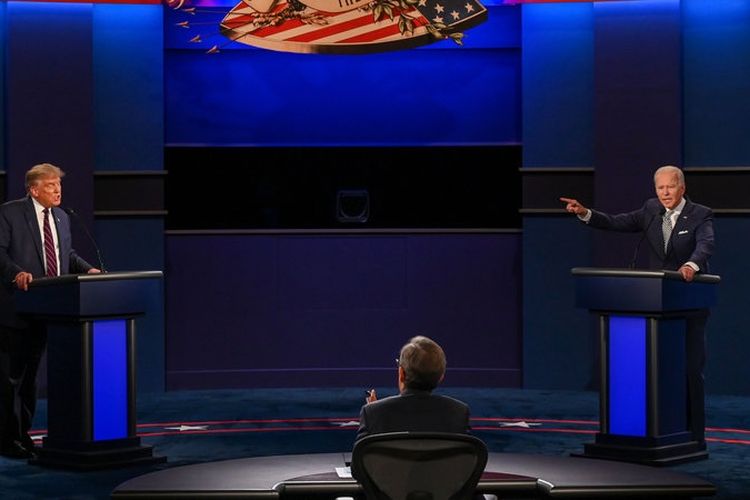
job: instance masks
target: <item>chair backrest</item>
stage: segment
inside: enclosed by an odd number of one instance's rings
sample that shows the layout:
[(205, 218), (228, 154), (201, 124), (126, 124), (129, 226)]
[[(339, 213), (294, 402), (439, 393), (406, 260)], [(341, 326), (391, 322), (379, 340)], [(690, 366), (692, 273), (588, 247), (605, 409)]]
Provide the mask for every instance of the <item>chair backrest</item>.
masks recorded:
[(352, 451), (351, 468), (353, 477), (360, 482), (368, 500), (471, 500), (487, 461), (487, 447), (479, 438), (465, 434), (409, 432), (372, 434), (356, 442)]

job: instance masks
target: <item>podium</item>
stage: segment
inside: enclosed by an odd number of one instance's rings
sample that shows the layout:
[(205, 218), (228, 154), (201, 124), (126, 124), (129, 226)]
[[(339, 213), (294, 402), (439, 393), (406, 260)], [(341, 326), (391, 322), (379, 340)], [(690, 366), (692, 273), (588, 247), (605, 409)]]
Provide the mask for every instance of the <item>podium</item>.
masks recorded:
[(136, 434), (136, 405), (135, 318), (145, 312), (148, 302), (161, 289), (162, 271), (148, 271), (74, 275), (35, 279), (27, 292), (16, 292), (13, 297), (18, 315), (46, 324), (48, 344), (48, 432), (31, 463), (48, 466), (84, 470), (163, 462), (167, 458), (154, 456), (151, 446), (142, 445)]
[[(574, 268), (576, 306), (588, 309), (598, 317), (600, 364), (600, 428), (593, 443), (585, 444), (581, 456), (619, 460), (654, 465), (667, 465), (705, 458), (708, 454), (703, 436), (703, 400), (690, 402), (688, 382), (691, 368), (688, 357), (703, 358), (703, 327), (709, 308), (716, 303), (716, 285), (720, 280), (720, 276), (697, 274), (692, 282), (684, 282), (679, 272), (589, 268)], [(702, 351), (690, 353), (688, 335), (699, 335), (692, 342), (692, 349)]]

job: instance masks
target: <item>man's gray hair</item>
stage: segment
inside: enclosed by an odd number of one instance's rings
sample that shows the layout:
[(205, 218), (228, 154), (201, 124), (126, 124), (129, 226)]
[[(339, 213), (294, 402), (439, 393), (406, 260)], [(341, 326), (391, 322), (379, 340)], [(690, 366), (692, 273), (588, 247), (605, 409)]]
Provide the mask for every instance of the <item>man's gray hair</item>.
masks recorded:
[(669, 173), (673, 174), (677, 176), (679, 185), (685, 186), (685, 180), (683, 171), (679, 168), (675, 166), (671, 165), (666, 165), (657, 169), (654, 174), (654, 182), (656, 182), (656, 177), (661, 174), (665, 173)]
[(400, 350), (399, 365), (403, 368), (405, 375), (405, 386), (411, 389), (432, 391), (439, 384), (446, 370), (446, 358), (443, 349), (434, 341), (424, 336), (415, 336)]

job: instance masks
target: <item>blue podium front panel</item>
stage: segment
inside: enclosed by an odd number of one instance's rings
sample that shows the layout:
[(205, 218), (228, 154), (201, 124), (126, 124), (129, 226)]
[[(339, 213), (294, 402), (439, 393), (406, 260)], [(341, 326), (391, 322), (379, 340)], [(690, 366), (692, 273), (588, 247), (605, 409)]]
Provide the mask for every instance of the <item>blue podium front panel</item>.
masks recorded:
[(127, 325), (126, 320), (101, 320), (93, 322), (93, 441), (128, 438), (128, 378)]
[(629, 436), (645, 436), (647, 429), (647, 370), (646, 366), (647, 356), (647, 323), (645, 317), (617, 316), (610, 316), (609, 321), (608, 381), (609, 389), (609, 400), (608, 417), (610, 434)]

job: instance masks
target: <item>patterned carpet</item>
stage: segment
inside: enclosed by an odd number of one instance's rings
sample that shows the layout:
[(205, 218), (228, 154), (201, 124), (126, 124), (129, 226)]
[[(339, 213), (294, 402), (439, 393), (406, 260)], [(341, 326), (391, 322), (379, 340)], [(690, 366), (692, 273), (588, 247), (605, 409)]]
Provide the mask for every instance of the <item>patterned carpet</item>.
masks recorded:
[[(127, 479), (152, 471), (174, 466), (218, 460), (267, 455), (346, 451), (352, 447), (363, 388), (337, 388), (333, 389), (289, 389), (186, 391), (140, 396), (138, 433), (143, 442), (154, 446), (155, 454), (168, 457), (165, 464), (89, 472), (75, 472), (31, 466), (22, 461), (0, 458), (0, 489), (3, 498), (24, 499), (52, 498), (61, 499), (106, 499), (114, 487)], [(598, 427), (598, 394), (593, 392), (544, 391), (505, 389), (444, 388), (440, 392), (465, 400), (471, 407), (473, 432), (486, 442), (490, 451), (563, 455), (582, 452), (584, 443), (591, 442)], [(718, 486), (717, 498), (750, 498), (750, 397), (712, 396), (707, 399), (707, 435), (710, 459), (669, 467), (707, 480)], [(41, 401), (33, 432), (35, 438), (41, 439), (46, 425), (46, 405)], [(377, 388), (381, 396), (395, 393), (394, 388)]]

